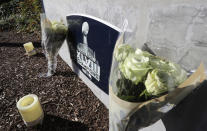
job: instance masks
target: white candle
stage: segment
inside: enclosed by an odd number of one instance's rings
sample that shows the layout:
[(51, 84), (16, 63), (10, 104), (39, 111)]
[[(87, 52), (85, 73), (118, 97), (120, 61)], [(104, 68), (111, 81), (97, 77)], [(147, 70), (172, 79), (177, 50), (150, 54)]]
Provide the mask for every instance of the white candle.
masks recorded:
[(28, 94), (30, 95), (27, 95), (21, 98), (17, 103), (17, 107), (21, 115), (24, 122), (27, 126), (34, 126), (42, 122), (44, 115), (43, 111), (37, 96), (33, 94)]
[(24, 44), (25, 51), (26, 49), (26, 54), (29, 56), (35, 55), (36, 53), (36, 51), (35, 50), (32, 42), (29, 42), (27, 43)]

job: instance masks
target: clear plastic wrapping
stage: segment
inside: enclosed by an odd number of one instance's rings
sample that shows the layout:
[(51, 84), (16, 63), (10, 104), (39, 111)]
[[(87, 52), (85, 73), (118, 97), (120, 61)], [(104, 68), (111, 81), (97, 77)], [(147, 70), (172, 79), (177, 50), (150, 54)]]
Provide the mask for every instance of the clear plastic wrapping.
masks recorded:
[[(171, 61), (164, 56), (157, 56), (155, 52), (150, 48), (148, 43), (143, 44), (142, 50), (138, 48), (138, 44), (133, 40), (133, 33), (129, 33), (132, 35), (128, 35), (127, 30), (125, 25), (123, 31), (120, 35), (116, 43), (113, 55), (113, 60), (111, 69), (110, 82), (109, 88), (110, 106), (109, 110), (110, 114), (110, 130), (115, 131), (136, 131), (144, 127), (146, 127), (152, 124), (161, 118), (161, 117), (175, 106), (197, 86), (195, 83), (199, 83), (205, 79), (204, 66), (202, 63), (194, 75), (190, 72), (187, 73), (181, 66)], [(172, 51), (170, 45), (166, 51), (164, 54), (168, 54), (168, 51)], [(174, 50), (174, 55), (179, 55), (179, 51)], [(159, 47), (160, 50), (166, 46), (162, 46), (164, 47)]]
[(48, 61), (48, 72), (46, 73), (40, 74), (40, 77), (47, 77), (51, 76), (55, 73), (57, 65), (57, 58), (58, 52), (62, 45), (66, 37), (67, 31), (67, 26), (66, 26), (61, 22), (55, 22), (57, 21), (52, 22), (48, 19), (47, 19), (45, 14), (41, 14), (41, 23), (42, 39), (42, 43), (43, 52), (45, 55)]

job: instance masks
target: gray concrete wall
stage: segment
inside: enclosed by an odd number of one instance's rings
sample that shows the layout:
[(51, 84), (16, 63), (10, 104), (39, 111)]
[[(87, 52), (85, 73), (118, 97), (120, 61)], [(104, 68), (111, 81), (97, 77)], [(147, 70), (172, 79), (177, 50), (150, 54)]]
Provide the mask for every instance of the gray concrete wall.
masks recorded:
[[(47, 17), (51, 20), (58, 20), (63, 19), (66, 24), (66, 15), (71, 14), (78, 13), (90, 15), (100, 18), (122, 29), (124, 19), (127, 19), (129, 23), (128, 27), (133, 33), (128, 37), (126, 39), (128, 43), (133, 44), (133, 46), (141, 48), (143, 44), (147, 42), (152, 50), (158, 55), (163, 56), (171, 60), (180, 64), (187, 70), (193, 70), (197, 68), (201, 61), (203, 61), (207, 70), (207, 58), (206, 60), (207, 52), (207, 0), (98, 0), (45, 0), (43, 1)], [(65, 42), (60, 50), (60, 56), (72, 67), (68, 48), (66, 42)], [(107, 95), (102, 93), (97, 87), (97, 90), (92, 90), (97, 97), (101, 99), (107, 97)], [(89, 87), (95, 86), (90, 80), (84, 82), (87, 82)], [(88, 80), (84, 75), (80, 73), (79, 76), (84, 80)], [(108, 100), (102, 103), (108, 104)]]
[(44, 0), (44, 3), (47, 16), (52, 20), (58, 20), (62, 19), (65, 20), (65, 16), (72, 13), (79, 13), (91, 15), (102, 19), (109, 22), (117, 27), (121, 28), (125, 18), (129, 21), (129, 25), (128, 29), (132, 30), (135, 34), (131, 36), (134, 40), (129, 43), (135, 43), (137, 47), (141, 47), (143, 43), (148, 42), (150, 46), (156, 54), (164, 56), (178, 63), (183, 65), (188, 70), (196, 68), (201, 61), (204, 61), (205, 66), (207, 69), (207, 59), (204, 58), (207, 54), (207, 0), (139, 0), (99, 0), (101, 1), (93, 0)]

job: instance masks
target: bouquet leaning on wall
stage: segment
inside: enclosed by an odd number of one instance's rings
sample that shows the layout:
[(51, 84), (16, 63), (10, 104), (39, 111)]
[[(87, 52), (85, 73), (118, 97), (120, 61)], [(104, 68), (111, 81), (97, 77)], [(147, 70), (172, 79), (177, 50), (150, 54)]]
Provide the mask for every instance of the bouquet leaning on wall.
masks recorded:
[(197, 71), (192, 74), (189, 74), (177, 64), (170, 61), (161, 56), (156, 56), (145, 44), (143, 50), (137, 48), (136, 42), (130, 42), (134, 44), (124, 41), (124, 32), (122, 32), (117, 40), (113, 55), (113, 59), (112, 64), (110, 78), (109, 90), (110, 104), (109, 110), (110, 120), (110, 131), (136, 131), (144, 127), (146, 127), (154, 123), (162, 117), (166, 113), (174, 107), (186, 96), (194, 89), (198, 86), (197, 85), (205, 79), (205, 74), (203, 63), (198, 67)]
[(66, 38), (67, 34), (67, 30), (68, 30), (67, 26), (61, 21), (51, 21), (47, 18), (45, 14), (42, 14), (40, 15), (41, 19), (41, 25), (42, 41), (41, 45), (42, 43), (43, 52), (45, 55), (48, 61), (48, 72), (46, 73), (40, 74), (40, 77), (49, 77), (53, 75), (55, 73), (57, 64), (57, 57), (59, 50), (61, 47)]

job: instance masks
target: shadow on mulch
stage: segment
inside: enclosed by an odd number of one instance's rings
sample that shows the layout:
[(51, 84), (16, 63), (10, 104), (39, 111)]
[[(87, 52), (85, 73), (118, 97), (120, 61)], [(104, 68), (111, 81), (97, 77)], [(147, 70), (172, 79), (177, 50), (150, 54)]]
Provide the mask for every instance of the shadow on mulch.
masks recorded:
[[(22, 45), (26, 43), (12, 43), (2, 42), (4, 43), (0, 43), (0, 47), (22, 47), (24, 46)], [(33, 42), (34, 47), (41, 47), (41, 43), (37, 42)]]
[(72, 121), (61, 118), (56, 116), (50, 115), (45, 115), (42, 125), (36, 128), (40, 128), (37, 130), (44, 131), (48, 130), (57, 131), (63, 130), (66, 131), (87, 131), (89, 130), (87, 126), (84, 124), (80, 122)]
[(35, 57), (44, 57), (46, 56), (42, 53), (37, 53), (37, 54), (33, 56)]
[(56, 71), (55, 76), (59, 76), (70, 77), (77, 77), (77, 76), (74, 72), (68, 71)]

